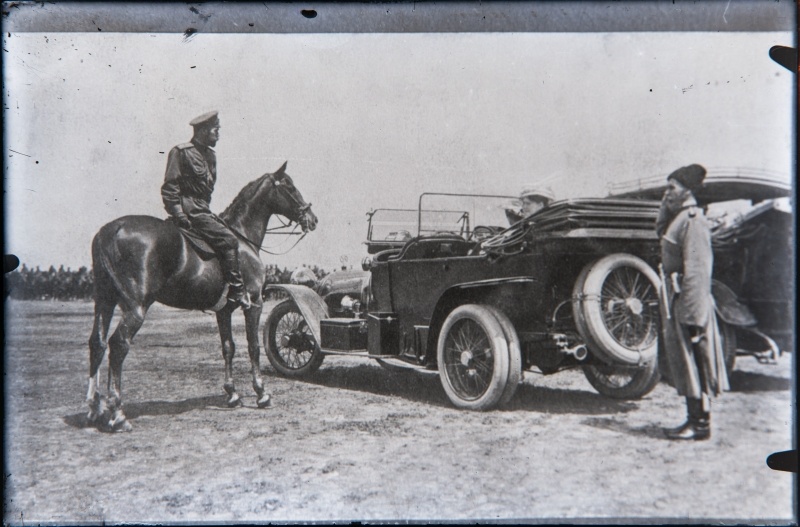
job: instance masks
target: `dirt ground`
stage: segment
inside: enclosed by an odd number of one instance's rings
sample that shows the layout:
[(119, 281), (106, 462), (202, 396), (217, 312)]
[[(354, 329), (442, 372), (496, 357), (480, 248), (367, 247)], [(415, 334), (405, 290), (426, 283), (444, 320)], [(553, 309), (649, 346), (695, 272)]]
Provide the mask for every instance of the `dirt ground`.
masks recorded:
[(105, 434), (85, 425), (88, 342), (92, 303), (5, 302), (5, 479), (4, 524), (247, 522), (421, 520), (550, 521), (662, 523), (685, 519), (705, 523), (718, 519), (739, 523), (796, 524), (795, 474), (770, 470), (764, 461), (770, 453), (794, 448), (794, 356), (785, 354), (776, 364), (762, 365), (751, 357), (740, 357), (730, 391), (714, 403), (711, 441), (684, 443), (665, 441), (659, 427), (677, 425), (684, 417), (683, 401), (664, 383), (641, 401), (615, 401), (597, 394), (577, 369), (548, 376), (528, 373), (516, 396), (506, 408), (486, 413), (461, 412), (450, 405), (435, 373), (389, 371), (366, 359), (328, 356), (319, 371), (305, 382), (277, 377), (263, 354), (261, 366), (274, 399), (273, 409), (257, 410), (250, 380), (242, 316), (235, 316), (236, 379), (245, 407), (226, 409), (222, 387), (223, 364), (213, 315), (154, 306), (124, 365), (123, 386), (127, 414), (134, 428), (131, 433)]

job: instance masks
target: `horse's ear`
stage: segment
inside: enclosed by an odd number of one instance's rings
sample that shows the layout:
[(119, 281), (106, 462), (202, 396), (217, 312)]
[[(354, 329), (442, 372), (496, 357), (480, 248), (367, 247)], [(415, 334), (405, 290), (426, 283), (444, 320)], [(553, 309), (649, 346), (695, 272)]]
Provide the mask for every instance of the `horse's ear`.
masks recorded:
[(285, 161), (282, 165), (275, 173), (275, 175), (284, 174), (287, 166), (288, 161)]

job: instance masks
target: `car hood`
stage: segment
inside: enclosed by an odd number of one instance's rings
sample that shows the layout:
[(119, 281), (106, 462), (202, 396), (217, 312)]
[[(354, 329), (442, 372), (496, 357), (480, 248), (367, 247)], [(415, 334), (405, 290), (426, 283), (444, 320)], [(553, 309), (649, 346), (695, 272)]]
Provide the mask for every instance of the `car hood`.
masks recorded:
[(354, 295), (358, 298), (362, 290), (369, 282), (370, 274), (368, 271), (358, 270), (344, 270), (340, 271), (335, 271), (325, 276), (320, 282), (318, 288), (319, 295), (324, 297), (333, 294), (350, 294)]

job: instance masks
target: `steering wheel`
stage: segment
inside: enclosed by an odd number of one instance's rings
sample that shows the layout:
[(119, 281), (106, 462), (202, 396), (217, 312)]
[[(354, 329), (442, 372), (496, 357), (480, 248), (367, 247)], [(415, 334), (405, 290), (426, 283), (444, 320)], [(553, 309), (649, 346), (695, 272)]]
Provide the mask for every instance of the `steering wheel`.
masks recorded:
[(463, 240), (463, 236), (457, 232), (451, 231), (436, 231), (432, 234), (420, 236), (421, 239), (444, 239), (459, 238)]

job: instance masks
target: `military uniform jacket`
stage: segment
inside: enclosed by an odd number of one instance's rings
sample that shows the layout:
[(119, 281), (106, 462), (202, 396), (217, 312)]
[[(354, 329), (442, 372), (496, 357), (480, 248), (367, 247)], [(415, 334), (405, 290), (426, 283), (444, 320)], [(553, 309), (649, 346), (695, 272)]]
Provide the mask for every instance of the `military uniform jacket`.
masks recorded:
[(705, 327), (713, 310), (713, 300), (711, 290), (711, 282), (713, 262), (710, 227), (702, 209), (693, 204), (679, 212), (667, 229), (661, 240), (661, 256), (665, 274), (669, 277), (674, 271), (680, 274), (680, 292), (673, 307), (676, 318), (681, 324)]
[(178, 215), (182, 212), (190, 216), (205, 213), (210, 213), (209, 205), (216, 180), (216, 156), (213, 149), (194, 142), (189, 142), (174, 147), (169, 153), (164, 183), (161, 189), (161, 193), (165, 208), (169, 214), (173, 216)]

